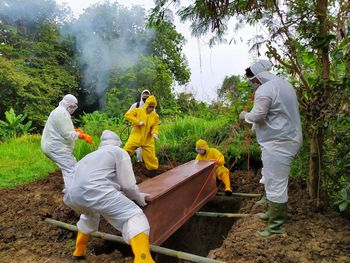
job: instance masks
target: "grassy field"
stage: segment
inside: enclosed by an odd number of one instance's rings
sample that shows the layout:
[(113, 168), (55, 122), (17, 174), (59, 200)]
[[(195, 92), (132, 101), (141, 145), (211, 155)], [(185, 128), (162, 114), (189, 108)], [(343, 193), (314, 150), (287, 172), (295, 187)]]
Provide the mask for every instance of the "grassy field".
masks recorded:
[[(230, 145), (226, 145), (230, 134), (232, 131), (232, 125), (226, 119), (208, 120), (192, 117), (186, 117), (170, 121), (163, 120), (159, 132), (159, 138), (156, 142), (157, 155), (161, 163), (166, 163), (170, 160), (180, 163), (184, 163), (195, 158), (196, 154), (195, 149), (195, 142), (200, 138), (208, 141), (210, 147), (215, 147), (222, 151), (227, 150), (225, 154), (227, 162), (231, 162), (234, 157), (239, 156), (239, 162), (244, 163), (247, 154), (247, 150), (245, 146), (244, 129), (234, 137)], [(42, 152), (40, 146), (41, 135), (26, 135), (19, 138), (9, 139), (0, 145), (0, 188), (12, 188), (18, 185), (28, 183), (44, 177), (59, 168), (49, 159)], [(99, 138), (101, 131), (97, 132), (92, 132), (94, 144), (90, 145), (81, 140), (76, 141), (74, 151), (74, 156), (79, 160), (92, 151), (98, 148), (99, 142)], [(129, 129), (125, 124), (115, 127), (109, 129), (116, 131), (121, 131), (120, 137), (126, 142)], [(259, 148), (256, 143), (252, 143), (249, 150), (252, 156), (256, 158), (260, 158)], [(240, 166), (245, 168), (245, 165)]]
[(12, 188), (20, 184), (28, 183), (43, 177), (47, 176), (47, 174), (54, 171), (57, 169), (56, 165), (43, 154), (40, 147), (40, 135), (26, 135), (19, 138), (13, 139), (0, 144), (0, 188)]

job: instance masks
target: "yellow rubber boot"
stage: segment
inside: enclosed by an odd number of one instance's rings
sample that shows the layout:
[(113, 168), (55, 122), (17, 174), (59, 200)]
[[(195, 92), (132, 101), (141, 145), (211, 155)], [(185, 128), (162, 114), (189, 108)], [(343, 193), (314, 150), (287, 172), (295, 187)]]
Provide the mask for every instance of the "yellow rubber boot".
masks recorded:
[(141, 233), (130, 239), (130, 244), (135, 257), (134, 259), (134, 263), (155, 263), (150, 253), (149, 239), (147, 235), (145, 233)]
[(224, 184), (225, 188), (225, 195), (227, 196), (231, 196), (232, 194), (232, 192), (230, 184), (230, 180), (229, 173), (225, 173), (227, 172), (221, 174), (221, 179)]
[(74, 250), (73, 256), (77, 258), (81, 258), (85, 257), (86, 252), (89, 239), (90, 239), (90, 235), (89, 234), (85, 234), (79, 231), (78, 230), (78, 235), (77, 235), (75, 251)]

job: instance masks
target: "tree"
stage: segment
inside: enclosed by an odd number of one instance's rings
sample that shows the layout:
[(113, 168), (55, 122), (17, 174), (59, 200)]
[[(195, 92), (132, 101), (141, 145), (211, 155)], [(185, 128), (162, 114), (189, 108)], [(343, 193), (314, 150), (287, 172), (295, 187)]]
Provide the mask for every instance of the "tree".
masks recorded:
[(72, 14), (70, 9), (65, 5), (60, 5), (54, 0), (13, 0), (9, 1), (0, 1), (0, 14), (1, 20), (4, 24), (8, 24), (16, 26), (17, 32), (18, 34), (27, 38), (34, 41), (41, 32), (42, 24), (54, 23), (58, 24), (62, 24), (71, 19)]
[[(129, 9), (115, 2), (106, 1), (87, 8), (83, 14), (67, 28), (67, 32), (75, 37), (77, 41), (77, 52), (80, 59), (83, 77), (84, 100), (88, 100), (89, 104), (99, 104), (100, 109), (106, 106), (109, 114), (114, 113), (120, 114), (128, 108), (128, 104), (134, 101), (135, 96), (144, 88), (148, 88), (160, 98), (169, 98), (171, 102), (174, 97), (171, 93), (171, 85), (176, 81), (182, 84), (188, 82), (189, 76), (187, 61), (183, 54), (182, 49), (184, 42), (183, 36), (176, 31), (174, 26), (166, 22), (147, 26), (147, 21), (144, 8), (140, 6), (135, 6)], [(105, 106), (105, 91), (109, 92), (106, 104)], [(158, 88), (158, 84), (165, 81), (162, 88)], [(117, 101), (123, 101), (123, 105), (117, 105)], [(167, 107), (167, 102), (160, 104)], [(160, 72), (154, 72), (157, 67)], [(144, 81), (139, 77), (143, 76)], [(112, 92), (116, 97), (111, 96)]]
[(182, 51), (183, 47), (185, 43), (185, 38), (181, 34), (177, 32), (174, 25), (168, 21), (161, 21), (157, 23), (150, 22), (149, 26), (155, 30), (155, 34), (151, 41), (151, 54), (160, 58), (163, 62), (167, 64), (172, 74), (174, 79), (181, 85), (188, 83), (190, 76), (190, 72), (188, 67), (188, 63), (186, 58)]
[[(320, 179), (322, 171), (322, 156), (325, 127), (337, 114), (341, 105), (345, 103), (350, 86), (349, 72), (350, 74), (350, 58), (349, 53), (350, 47), (349, 32), (350, 24), (349, 20), (350, 6), (348, 2), (337, 0), (323, 0), (307, 1), (303, 0), (281, 1), (268, 0), (258, 1), (229, 1), (225, 0), (213, 1), (207, 0), (203, 1), (195, 0), (189, 5), (181, 8), (178, 13), (182, 19), (192, 21), (192, 32), (196, 35), (206, 34), (210, 30), (216, 34), (212, 40), (212, 44), (223, 40), (228, 28), (227, 24), (229, 19), (233, 17), (237, 18), (236, 27), (241, 28), (243, 24), (260, 25), (267, 31), (265, 35), (261, 34), (255, 37), (255, 42), (251, 50), (259, 53), (262, 45), (266, 45), (268, 50), (267, 55), (277, 61), (281, 70), (293, 79), (298, 93), (302, 114), (305, 120), (304, 131), (306, 136), (310, 154), (308, 180), (308, 188), (310, 197), (314, 198), (318, 197), (320, 189)], [(170, 1), (180, 3), (180, 0), (158, 0), (152, 14), (153, 19), (159, 19), (163, 16)]]
[(61, 41), (57, 27), (53, 24), (42, 23), (37, 33), (35, 42), (18, 33), (16, 26), (9, 24), (0, 24), (0, 44), (0, 52), (2, 56), (0, 59), (0, 83), (1, 89), (0, 116), (3, 116), (5, 111), (12, 107), (16, 112), (26, 114), (33, 122), (34, 126), (38, 128), (43, 127), (44, 121), (54, 106), (56, 106), (65, 93), (74, 93), (78, 86), (77, 77), (75, 69), (74, 57), (72, 57), (72, 43), (68, 41)]
[(240, 98), (239, 85), (241, 81), (240, 76), (231, 75), (230, 77), (226, 76), (221, 86), (218, 90), (217, 92), (218, 96), (218, 98), (224, 102), (228, 103), (232, 103), (235, 99)]
[(142, 89), (149, 89), (156, 97), (158, 103), (157, 110), (158, 112), (163, 113), (175, 107), (175, 102), (172, 87), (173, 80), (171, 74), (171, 73), (166, 64), (156, 57), (142, 56), (135, 65), (125, 70), (118, 68), (116, 68), (112, 74), (108, 85), (108, 89), (106, 101), (106, 110), (109, 115), (113, 115), (122, 116), (129, 108), (131, 104), (135, 102), (135, 98), (139, 99)]

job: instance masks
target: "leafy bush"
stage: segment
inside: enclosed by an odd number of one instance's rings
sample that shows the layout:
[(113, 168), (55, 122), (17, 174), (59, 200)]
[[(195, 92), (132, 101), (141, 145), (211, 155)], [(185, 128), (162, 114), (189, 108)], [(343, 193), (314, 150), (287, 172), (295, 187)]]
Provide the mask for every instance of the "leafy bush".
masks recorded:
[(335, 195), (334, 198), (335, 201), (334, 204), (337, 205), (340, 212), (344, 212), (349, 205), (350, 203), (350, 183), (347, 188), (344, 188)]
[(88, 144), (83, 140), (77, 140), (75, 143), (75, 145), (73, 153), (77, 160), (79, 160), (83, 158), (84, 156), (97, 149), (99, 144), (99, 140), (100, 140), (99, 136), (94, 136), (93, 134), (92, 138), (93, 140), (93, 144)]
[(208, 126), (208, 122), (202, 119), (188, 116), (184, 118), (176, 118), (175, 120), (171, 119), (171, 122), (164, 120), (160, 127), (159, 135), (160, 140), (156, 143), (156, 147), (158, 154), (159, 159), (161, 163), (167, 162), (169, 159), (173, 161), (182, 162), (186, 162), (194, 158), (195, 154), (194, 149), (196, 140), (203, 137), (205, 130)]
[(350, 132), (349, 128), (350, 120), (350, 116), (341, 114), (334, 122), (330, 123), (329, 127), (327, 131), (326, 138), (324, 145), (325, 147), (323, 159), (325, 169), (324, 170), (323, 191), (329, 195), (330, 199), (334, 206), (338, 206), (339, 210), (345, 210), (350, 201), (350, 197), (349, 193), (350, 189)]
[(238, 161), (235, 167), (246, 168), (247, 155), (249, 150), (251, 161), (251, 166), (261, 166), (260, 161), (260, 148), (254, 140), (250, 140), (250, 144), (248, 150), (246, 149), (245, 134), (245, 129), (240, 129), (235, 135), (229, 145), (227, 145), (230, 136), (234, 125), (228, 118), (223, 118), (210, 121), (204, 119), (186, 116), (188, 117), (178, 118), (168, 123), (166, 122), (160, 126), (160, 142), (156, 144), (157, 154), (161, 163), (168, 162), (168, 158), (173, 161), (184, 163), (194, 159), (196, 155), (195, 148), (195, 142), (199, 139), (203, 139), (207, 141), (210, 147), (213, 147), (218, 149), (225, 154), (226, 161), (226, 165), (231, 165), (236, 157), (237, 155)]
[(27, 116), (22, 114), (16, 115), (16, 114), (13, 108), (10, 108), (10, 110), (5, 112), (5, 121), (0, 120), (0, 137), (3, 138), (15, 138), (20, 136), (21, 135), (29, 133), (33, 128), (31, 128), (32, 122), (30, 120), (25, 123), (24, 123)]
[(81, 117), (82, 124), (84, 132), (88, 133), (91, 135), (95, 135), (99, 136), (101, 135), (103, 131), (107, 129), (116, 132), (119, 136), (119, 134), (126, 125), (126, 121), (122, 118), (113, 117), (109, 117), (106, 113), (98, 111), (94, 111), (93, 113), (85, 113)]

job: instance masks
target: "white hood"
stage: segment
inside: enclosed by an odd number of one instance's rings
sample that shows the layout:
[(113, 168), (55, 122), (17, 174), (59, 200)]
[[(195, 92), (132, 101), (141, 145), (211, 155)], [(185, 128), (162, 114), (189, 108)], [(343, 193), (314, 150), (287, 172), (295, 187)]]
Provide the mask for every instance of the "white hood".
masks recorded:
[(107, 130), (106, 130), (102, 132), (99, 148), (108, 145), (116, 146), (120, 147), (122, 145), (122, 141), (120, 139), (118, 135), (111, 131)]
[(255, 63), (251, 66), (250, 65), (250, 69), (254, 75), (255, 76), (260, 73), (264, 71), (270, 71), (272, 69), (273, 65), (271, 61), (265, 60), (261, 60)]

